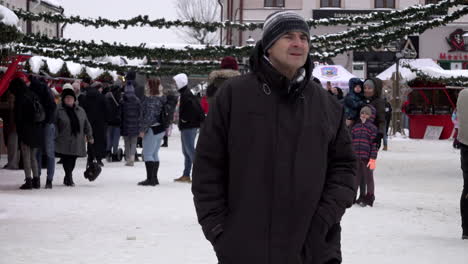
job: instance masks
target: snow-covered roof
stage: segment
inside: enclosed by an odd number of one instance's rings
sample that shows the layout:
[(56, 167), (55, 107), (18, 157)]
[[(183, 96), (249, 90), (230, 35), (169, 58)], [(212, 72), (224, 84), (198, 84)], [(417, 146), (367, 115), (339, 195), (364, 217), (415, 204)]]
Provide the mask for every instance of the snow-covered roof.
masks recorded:
[(346, 70), (343, 66), (339, 65), (320, 65), (316, 66), (315, 65), (312, 75), (317, 78), (321, 81), (323, 87), (326, 87), (326, 83), (330, 80), (332, 87), (338, 87), (345, 90), (349, 90), (349, 80), (352, 78), (356, 78), (356, 76)]
[(0, 5), (0, 23), (2, 23), (6, 25), (14, 26), (19, 30), (21, 31), (21, 28), (18, 26), (19, 20), (15, 13), (14, 12), (2, 5)]
[(43, 2), (56, 7), (60, 8), (62, 7), (61, 0), (40, 0)]
[[(428, 67), (437, 70), (443, 70), (433, 59), (424, 58), (422, 59), (401, 59), (399, 62), (399, 72), (403, 79), (407, 81), (411, 81), (417, 77), (416, 73), (411, 71), (409, 68), (402, 66), (409, 64), (412, 68), (419, 69)], [(392, 75), (396, 70), (396, 63), (375, 77), (382, 79), (383, 80), (387, 80), (391, 79)]]
[[(78, 76), (85, 67), (85, 69), (87, 74), (93, 79), (98, 78), (105, 71), (100, 68), (95, 68), (87, 67), (83, 65), (73, 62), (67, 61), (65, 62), (61, 59), (56, 59), (40, 56), (34, 56), (29, 59), (29, 63), (31, 67), (31, 71), (34, 73), (39, 73), (40, 69), (46, 62), (51, 74), (57, 74), (63, 66), (64, 62), (71, 75)], [(115, 80), (117, 79), (117, 75), (115, 71), (108, 71)]]
[(420, 67), (419, 70), (432, 77), (437, 78), (456, 78), (461, 77), (468, 78), (468, 70), (447, 70), (440, 68), (440, 69), (433, 67)]

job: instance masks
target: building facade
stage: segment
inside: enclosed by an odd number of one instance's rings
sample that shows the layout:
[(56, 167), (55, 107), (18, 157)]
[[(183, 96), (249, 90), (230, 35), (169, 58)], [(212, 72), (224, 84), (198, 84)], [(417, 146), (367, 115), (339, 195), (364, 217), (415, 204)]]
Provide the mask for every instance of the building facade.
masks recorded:
[[(243, 23), (256, 23), (263, 22), (268, 15), (280, 10), (289, 10), (297, 12), (307, 19), (336, 18), (367, 15), (372, 12), (388, 12), (405, 8), (418, 4), (436, 3), (441, 0), (247, 0), (223, 0), (223, 19)], [(427, 30), (422, 34), (411, 36), (406, 40), (401, 40), (402, 46), (414, 50), (417, 54), (417, 58), (431, 58), (439, 62), (442, 67), (449, 69), (468, 69), (468, 44), (465, 50), (465, 43), (468, 43), (468, 15), (443, 27)], [(342, 65), (356, 75), (362, 78), (375, 76), (396, 62), (396, 52), (383, 47), (373, 47), (363, 51), (347, 52), (332, 58), (332, 63)], [(246, 45), (248, 39), (261, 40), (261, 30), (243, 32), (234, 30), (226, 30), (223, 34), (223, 44)], [(345, 25), (337, 26), (322, 26), (311, 29), (311, 35), (319, 35), (342, 32), (350, 28)], [(462, 39), (465, 34), (466, 41)]]
[[(64, 10), (62, 7), (55, 4), (55, 1), (50, 1), (44, 0), (40, 1), (34, 0), (0, 0), (0, 4), (10, 9), (21, 9), (29, 11), (36, 13), (46, 12), (59, 13), (63, 14)], [(29, 34), (38, 34), (45, 35), (52, 38), (59, 38), (63, 37), (63, 32), (61, 23), (48, 23), (43, 21), (29, 22), (20, 19), (19, 25), (24, 33)]]

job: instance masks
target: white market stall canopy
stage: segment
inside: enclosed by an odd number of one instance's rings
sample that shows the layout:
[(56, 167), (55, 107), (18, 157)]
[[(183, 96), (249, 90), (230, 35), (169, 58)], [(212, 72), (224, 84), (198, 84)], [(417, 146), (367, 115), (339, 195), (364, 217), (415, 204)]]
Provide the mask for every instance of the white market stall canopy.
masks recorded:
[(347, 91), (349, 88), (349, 80), (352, 78), (358, 78), (348, 71), (341, 65), (319, 65), (314, 67), (313, 76), (317, 78), (321, 81), (323, 87), (326, 88), (326, 83), (330, 80), (332, 87), (338, 87), (342, 89)]
[[(432, 59), (425, 59), (401, 59), (399, 62), (399, 72), (402, 77), (405, 81), (409, 81), (413, 80), (417, 77), (416, 73), (412, 72), (409, 68), (403, 66), (409, 64), (412, 68), (421, 70), (426, 69), (433, 69), (430, 71), (445, 71)], [(396, 71), (396, 63), (375, 77), (382, 79), (383, 80), (390, 80), (392, 76)], [(426, 72), (426, 70), (423, 71)]]

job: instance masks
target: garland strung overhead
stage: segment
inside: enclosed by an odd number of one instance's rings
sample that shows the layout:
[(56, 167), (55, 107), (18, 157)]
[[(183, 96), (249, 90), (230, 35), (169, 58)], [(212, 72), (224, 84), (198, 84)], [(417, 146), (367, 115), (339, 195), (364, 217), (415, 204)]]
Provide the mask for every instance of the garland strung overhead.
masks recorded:
[(16, 29), (16, 27), (9, 25), (5, 25), (7, 24), (0, 23), (0, 30), (1, 34), (0, 41), (0, 45), (5, 44), (11, 43), (13, 42), (20, 41), (23, 35), (21, 32)]
[[(115, 28), (128, 28), (129, 26), (136, 27), (148, 26), (158, 28), (183, 27), (190, 27), (196, 29), (204, 29), (213, 32), (221, 28), (231, 28), (243, 31), (251, 31), (263, 28), (263, 23), (237, 23), (229, 21), (221, 22), (212, 22), (184, 21), (179, 20), (171, 21), (166, 21), (164, 18), (160, 19), (150, 20), (148, 16), (138, 16), (127, 20), (123, 19), (116, 20), (112, 20), (100, 17), (96, 19), (86, 18), (82, 18), (79, 16), (73, 16), (67, 17), (61, 14), (43, 13), (38, 14), (19, 9), (13, 10), (19, 18), (28, 21), (44, 21), (52, 23), (57, 23), (80, 24), (86, 27), (91, 26), (97, 28), (107, 26)], [(340, 25), (365, 24), (375, 21), (390, 20), (399, 18), (416, 13), (426, 13), (434, 15), (447, 10), (450, 7), (463, 4), (465, 0), (444, 0), (436, 4), (420, 5), (413, 6), (400, 10), (394, 10), (390, 12), (373, 12), (368, 15), (344, 18), (338, 18), (322, 19), (318, 20), (308, 19), (307, 22), (310, 27)]]
[[(32, 52), (38, 54), (50, 57), (59, 58), (67, 56), (71, 59), (89, 57), (94, 58), (108, 56), (124, 56), (130, 58), (141, 58), (148, 57), (160, 60), (190, 60), (208, 58), (220, 58), (226, 56), (243, 57), (248, 56), (251, 49), (249, 46), (242, 47), (226, 46), (207, 46), (201, 49), (188, 46), (183, 49), (159, 48), (146, 48), (144, 44), (137, 46), (129, 46), (118, 43), (113, 44), (102, 41), (102, 44), (98, 44), (93, 41), (89, 42), (81, 41), (73, 41), (69, 39), (59, 39), (49, 38), (46, 36), (28, 35), (23, 38), (21, 44), (29, 47), (17, 46), (18, 50)], [(48, 48), (47, 50), (40, 48)]]
[[(75, 61), (80, 58), (90, 57), (94, 58), (108, 56), (125, 56), (131, 58), (142, 58), (147, 57), (162, 60), (188, 60), (208, 58), (220, 58), (226, 56), (245, 57), (249, 56), (252, 47), (248, 46), (241, 47), (207, 46), (203, 49), (199, 49), (188, 47), (182, 50), (163, 48), (146, 48), (144, 44), (137, 46), (128, 46), (121, 44), (103, 42), (100, 44), (93, 42), (88, 43), (83, 41), (73, 41), (69, 39), (51, 39), (44, 36), (28, 36), (23, 37), (22, 45), (17, 46), (18, 51), (29, 52), (49, 57), (58, 58)], [(468, 7), (466, 6), (448, 15), (409, 26), (405, 26), (393, 31), (383, 32), (385, 33), (374, 32), (368, 36), (351, 39), (344, 39), (333, 42), (329, 41), (326, 46), (312, 42), (312, 50), (318, 50), (312, 54), (315, 58), (321, 60), (335, 56), (349, 50), (359, 50), (368, 47), (375, 46), (379, 46), (390, 41), (399, 39), (406, 36), (423, 32), (427, 29), (444, 25), (451, 21), (455, 20), (468, 13)]]
[[(360, 26), (343, 32), (321, 35), (315, 35), (311, 37), (311, 42), (317, 45), (326, 46), (330, 45), (330, 41), (347, 40), (352, 39), (363, 36), (368, 36), (377, 32), (381, 32), (388, 28), (397, 27), (404, 25), (411, 22), (415, 22), (426, 21), (429, 19), (433, 19), (434, 12), (428, 12), (428, 10), (422, 9), (414, 13), (408, 15), (391, 19), (385, 19), (380, 23), (373, 23), (369, 25), (365, 26)], [(442, 9), (443, 10), (447, 10), (448, 7), (453, 4), (452, 2), (444, 1), (432, 6), (437, 7), (436, 10)]]
[(316, 58), (333, 57), (346, 51), (355, 50), (360, 50), (367, 47), (380, 46), (391, 41), (400, 39), (406, 36), (423, 33), (425, 30), (445, 25), (450, 22), (460, 18), (464, 15), (468, 14), (468, 6), (464, 6), (464, 7), (453, 12), (452, 14), (437, 18), (431, 21), (427, 21), (412, 25), (405, 26), (396, 30), (383, 33), (379, 33), (377, 32), (369, 36), (352, 40), (344, 40), (333, 43), (331, 41), (326, 48), (321, 49), (317, 47), (312, 43), (312, 50), (319, 49), (319, 51), (311, 54)]

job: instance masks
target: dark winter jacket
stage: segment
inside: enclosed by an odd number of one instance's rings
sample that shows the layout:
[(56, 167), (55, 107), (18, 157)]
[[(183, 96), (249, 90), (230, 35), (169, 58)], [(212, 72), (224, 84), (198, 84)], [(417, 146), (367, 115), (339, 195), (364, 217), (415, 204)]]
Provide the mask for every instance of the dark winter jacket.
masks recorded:
[[(363, 83), (359, 78), (351, 78), (349, 82), (349, 91), (344, 100), (345, 115), (347, 120), (355, 120), (359, 119), (359, 112), (360, 110), (365, 104), (364, 100)], [(354, 88), (356, 85), (360, 85), (362, 89), (360, 93), (358, 94), (355, 93)]]
[(375, 116), (376, 111), (374, 107), (370, 107), (373, 113), (369, 119), (364, 123), (360, 120), (353, 126), (351, 132), (352, 136), (353, 148), (356, 156), (363, 160), (376, 159), (378, 150), (375, 140), (377, 136), (377, 127), (373, 124)]
[(166, 96), (167, 102), (167, 103), (170, 107), (170, 111), (168, 113), (168, 117), (170, 121), (171, 125), (173, 123), (175, 110), (177, 106), (178, 100), (178, 96), (173, 94), (169, 94)]
[(55, 148), (55, 152), (60, 156), (60, 154), (84, 157), (86, 156), (86, 139), (91, 140), (93, 139), (93, 132), (86, 113), (83, 108), (82, 108), (75, 103), (74, 110), (77, 116), (79, 123), (80, 128), (80, 132), (76, 135), (72, 135), (71, 123), (69, 118), (64, 107), (60, 104), (57, 109), (56, 128)]
[(374, 82), (375, 86), (375, 92), (373, 97), (369, 98), (365, 98), (365, 103), (368, 104), (372, 105), (376, 110), (376, 118), (374, 122), (374, 123), (378, 129), (378, 138), (380, 138), (381, 139), (385, 132), (385, 103), (383, 98), (382, 97), (382, 89), (383, 85), (381, 80), (377, 78), (369, 78)]
[(33, 100), (40, 100), (37, 94), (33, 92), (30, 88), (25, 85), (24, 82), (19, 83), (16, 79), (12, 81), (11, 89), (15, 96), (14, 110), (14, 114), (17, 134), (18, 134), (18, 141), (25, 144), (31, 148), (37, 148), (41, 146), (41, 140), (43, 136), (42, 124), (34, 121), (34, 113)]
[(45, 82), (43, 82), (38, 79), (32, 76), (31, 80), (30, 89), (35, 93), (38, 95), (40, 102), (44, 109), (45, 113), (45, 119), (43, 123), (48, 124), (55, 123), (56, 114), (57, 106), (56, 104), (53, 96), (50, 89)]
[(140, 113), (141, 111), (139, 127), (140, 131), (146, 133), (149, 128), (159, 125), (160, 119), (161, 110), (163, 106), (167, 101), (166, 96), (145, 96), (141, 104), (141, 108)]
[(121, 135), (130, 137), (134, 136), (138, 136), (140, 131), (139, 122), (140, 115), (141, 111), (141, 104), (139, 99), (134, 92), (125, 92), (124, 96), (120, 102), (121, 108), (120, 107), (121, 125)]
[(187, 86), (179, 90), (180, 95), (179, 114), (179, 123), (178, 125), (180, 130), (187, 129), (195, 128), (199, 128), (204, 120), (205, 116), (202, 108), (200, 104), (200, 99), (193, 94)]
[(314, 82), (309, 81), (312, 70), (309, 58), (305, 71), (306, 79), (294, 84), (273, 68), (264, 58), (261, 44), (257, 44), (251, 59), (252, 73), (227, 80), (210, 111), (200, 133), (195, 157), (192, 190), (199, 222), (207, 239), (213, 244), (220, 263), (265, 264), (304, 263), (315, 264), (341, 260), (340, 241), (340, 222), (346, 208), (352, 205), (355, 194), (355, 176), (356, 158), (352, 151), (351, 138), (344, 122), (343, 107)]
[(222, 70), (217, 70), (210, 72), (208, 80), (209, 84), (207, 88), (207, 95), (208, 105), (210, 105), (214, 104), (215, 97), (219, 89), (226, 80), (233, 77), (238, 76), (240, 75), (239, 71), (234, 70), (230, 69), (220, 69)]
[(93, 147), (94, 155), (100, 158), (104, 157), (106, 155), (107, 137), (107, 130), (108, 118), (109, 116), (107, 103), (104, 95), (101, 94), (96, 88), (92, 87), (88, 87), (85, 95), (79, 105), (85, 110), (89, 121), (92, 127), (94, 142)]
[(109, 116), (108, 125), (117, 127), (120, 126), (121, 121), (120, 110), (121, 91), (118, 87), (114, 86), (116, 87), (112, 87), (110, 91), (106, 93), (105, 97), (107, 102), (108, 108), (109, 113), (108, 111)]

